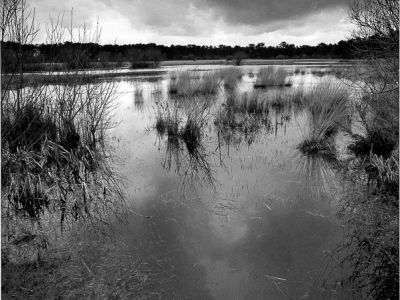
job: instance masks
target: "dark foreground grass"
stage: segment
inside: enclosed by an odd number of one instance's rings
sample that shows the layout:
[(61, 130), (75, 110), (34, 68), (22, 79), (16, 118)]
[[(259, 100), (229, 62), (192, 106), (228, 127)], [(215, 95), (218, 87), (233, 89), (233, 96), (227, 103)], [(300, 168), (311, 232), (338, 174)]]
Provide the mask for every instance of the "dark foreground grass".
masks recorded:
[(376, 171), (372, 174), (366, 170), (362, 159), (361, 164), (348, 174), (352, 186), (348, 188), (341, 206), (340, 216), (345, 224), (345, 240), (338, 248), (336, 252), (340, 254), (342, 265), (346, 271), (344, 281), (347, 287), (354, 291), (354, 297), (360, 299), (399, 299), (399, 220), (398, 211), (399, 207), (398, 186), (398, 152), (391, 158), (386, 160), (375, 155), (370, 159), (371, 165)]
[(357, 157), (368, 157), (370, 153), (371, 153), (388, 158), (398, 143), (399, 129), (399, 104), (398, 89), (387, 92), (377, 93), (378, 94), (365, 93), (357, 104), (356, 106), (360, 119), (360, 124), (364, 132), (361, 134), (352, 134), (353, 141), (348, 147)]

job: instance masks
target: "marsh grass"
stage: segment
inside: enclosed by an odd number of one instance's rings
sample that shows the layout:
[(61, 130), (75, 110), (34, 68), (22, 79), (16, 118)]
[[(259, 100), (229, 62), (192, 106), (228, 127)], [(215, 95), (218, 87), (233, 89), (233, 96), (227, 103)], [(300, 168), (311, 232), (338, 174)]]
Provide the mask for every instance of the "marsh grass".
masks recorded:
[(135, 99), (138, 98), (143, 98), (143, 89), (140, 84), (141, 83), (135, 83), (134, 86), (134, 93)]
[(165, 134), (169, 136), (179, 136), (179, 131), (180, 125), (182, 122), (182, 118), (179, 111), (177, 107), (169, 104), (169, 103), (162, 102), (157, 105), (156, 119), (155, 124), (155, 128), (157, 132), (160, 136), (164, 136)]
[(214, 123), (217, 129), (219, 150), (224, 143), (227, 147), (228, 155), (231, 144), (238, 147), (244, 142), (249, 146), (255, 141), (257, 136), (263, 128), (270, 132), (271, 121), (267, 115), (261, 116), (263, 117), (247, 114), (235, 113), (223, 110), (219, 110), (215, 118)]
[[(188, 140), (177, 136), (172, 137), (168, 137), (165, 142), (165, 157), (162, 164), (163, 168), (169, 171), (175, 167), (175, 171), (180, 177), (184, 183), (190, 182), (194, 182), (197, 184), (201, 184), (204, 182), (214, 188), (216, 181), (211, 164), (209, 160), (210, 153), (205, 148), (201, 139), (197, 141), (196, 145), (192, 139)], [(197, 126), (194, 126), (192, 129), (196, 130)]]
[(388, 158), (385, 158), (381, 155), (370, 153), (370, 169), (372, 169), (374, 173), (372, 177), (370, 171), (370, 178), (373, 178), (376, 182), (376, 187), (385, 193), (385, 194), (392, 195), (395, 197), (398, 196), (399, 178), (399, 153), (397, 148)]
[(300, 154), (298, 166), (301, 175), (303, 179), (302, 182), (303, 188), (308, 191), (316, 199), (320, 201), (326, 201), (326, 202), (338, 200), (339, 198), (340, 185), (336, 173), (337, 169), (340, 167), (340, 163), (338, 159), (338, 153), (336, 149), (333, 145), (329, 145), (328, 147), (320, 151), (308, 153), (307, 155)]
[(303, 139), (303, 141), (298, 145), (298, 149), (304, 154), (308, 155), (309, 156), (328, 156), (335, 152), (334, 151), (335, 147), (336, 147), (335, 142), (332, 138), (317, 139), (310, 136), (310, 137)]
[(137, 110), (142, 111), (144, 107), (144, 101), (143, 90), (139, 83), (136, 83), (134, 86), (134, 105)]
[(399, 108), (398, 91), (395, 90), (383, 93), (373, 94), (368, 93), (364, 94), (356, 106), (357, 111), (360, 118), (360, 123), (364, 132), (361, 134), (352, 134), (353, 139), (353, 143), (349, 145), (349, 149), (357, 156), (368, 156), (370, 152), (388, 158), (390, 154), (395, 148), (398, 142), (399, 126), (399, 119), (398, 114)]
[(306, 74), (306, 70), (297, 66), (296, 66), (293, 73), (296, 75), (304, 75)]
[(265, 94), (255, 90), (249, 92), (241, 93), (234, 91), (227, 93), (225, 107), (229, 111), (237, 113), (259, 115), (268, 114), (272, 108), (282, 109), (286, 107), (296, 106), (298, 108), (302, 108), (304, 105), (304, 90), (298, 88), (289, 90), (283, 89), (278, 89), (269, 91)]
[(207, 72), (203, 73), (200, 80), (199, 85), (195, 94), (206, 95), (213, 95), (217, 93), (220, 87), (220, 80), (217, 72), (211, 71), (213, 72)]
[(168, 138), (179, 138), (184, 142), (189, 152), (193, 151), (200, 146), (204, 132), (204, 128), (207, 122), (209, 111), (209, 106), (207, 102), (201, 101), (201, 99), (194, 99), (194, 101), (190, 101), (176, 102), (172, 104), (164, 102), (158, 105), (156, 115), (155, 128), (160, 136), (167, 135)]
[(398, 193), (398, 151), (388, 160), (371, 153), (370, 161), (378, 169), (374, 177), (368, 176), (368, 185), (364, 183), (363, 174), (367, 175), (363, 166), (359, 168), (350, 169), (348, 176), (351, 184), (347, 187), (345, 196), (341, 206), (339, 215), (346, 225), (344, 242), (340, 244), (336, 250), (340, 257), (341, 264), (347, 270), (343, 279), (349, 289), (354, 289), (356, 298), (390, 299), (398, 297), (399, 281), (399, 254), (398, 250), (399, 236)]
[(349, 93), (347, 89), (339, 83), (328, 80), (324, 80), (313, 86), (305, 95), (305, 105), (309, 114), (309, 130), (308, 134), (300, 144), (299, 149), (304, 153), (315, 153), (321, 151), (328, 151), (332, 142), (333, 144), (335, 135), (340, 128), (345, 129), (349, 128), (350, 118), (351, 114), (350, 110)]
[(247, 114), (235, 113), (225, 110), (219, 110), (214, 120), (214, 124), (219, 128), (232, 129), (238, 130), (245, 133), (250, 132), (255, 132), (262, 128), (262, 124), (264, 119), (260, 119), (259, 117), (252, 115)]
[(110, 155), (105, 142), (105, 132), (113, 126), (112, 113), (114, 106), (114, 83), (79, 85), (72, 85), (30, 88), (15, 91), (10, 90), (2, 100), (2, 183), (9, 213), (15, 222), (18, 218), (15, 214), (34, 220), (41, 220), (45, 214), (54, 215), (62, 231), (67, 224), (78, 220), (86, 220), (90, 223), (95, 219), (104, 221), (121, 207), (122, 192), (106, 156)]
[(209, 114), (209, 106), (207, 102), (196, 98), (191, 101), (184, 100), (171, 103), (163, 102), (158, 105), (156, 117), (155, 128), (161, 137), (166, 137), (166, 153), (163, 167), (169, 171), (175, 163), (175, 170), (185, 182), (189, 180), (198, 182), (205, 181), (212, 186), (216, 183), (211, 166), (208, 160), (209, 155), (204, 147), (205, 126), (207, 125)]
[(237, 85), (238, 81), (240, 81), (243, 75), (242, 71), (240, 68), (236, 67), (230, 67), (222, 69), (218, 72), (220, 80), (223, 80), (223, 84), (226, 88), (231, 89), (235, 89)]
[(277, 68), (277, 69), (272, 66), (268, 66), (268, 67), (261, 68), (258, 73), (257, 76), (256, 82), (254, 84), (254, 88), (264, 88), (274, 86), (281, 86), (279, 87), (288, 86), (292, 86), (291, 81), (286, 81), (287, 74), (286, 73), (282, 68)]
[(292, 104), (298, 107), (302, 107), (304, 103), (304, 93), (303, 89), (297, 88), (296, 89), (284, 90), (280, 89), (272, 91), (265, 95), (267, 104), (273, 107), (277, 108), (281, 108), (292, 105)]
[[(2, 191), (1, 211), (2, 223), (2, 270), (7, 270), (6, 279), (2, 280), (2, 296), (21, 299), (32, 298), (42, 299), (65, 297), (67, 287), (56, 292), (53, 276), (57, 269), (67, 258), (56, 260), (51, 257), (52, 252), (58, 251), (64, 237), (74, 235), (77, 227), (102, 230), (121, 217), (124, 205), (123, 180), (114, 170), (116, 161), (107, 138), (108, 129), (114, 126), (113, 111), (116, 106), (115, 97), (116, 84), (110, 80), (99, 82), (104, 75), (92, 71), (84, 72), (76, 71), (87, 66), (90, 49), (87, 45), (97, 41), (98, 30), (89, 32), (87, 28), (75, 28), (71, 19), (71, 27), (78, 29), (69, 35), (80, 47), (63, 52), (63, 58), (72, 61), (74, 70), (68, 69), (61, 73), (56, 72), (54, 63), (49, 63), (49, 69), (40, 74), (23, 74), (23, 67), (26, 56), (22, 54), (18, 62), (21, 67), (16, 74), (1, 75), (1, 149), (2, 167), (1, 171)], [(26, 9), (26, 1), (14, 1), (9, 13), (12, 17), (3, 29), (10, 33), (9, 40), (23, 44), (33, 44), (37, 33), (34, 23), (34, 14)], [(62, 44), (66, 31), (61, 14), (48, 24), (46, 42), (50, 45)], [(68, 255), (73, 247), (66, 247), (62, 249)], [(63, 273), (63, 282), (72, 273)], [(55, 265), (54, 269), (46, 263)]]
[(218, 110), (214, 119), (214, 123), (218, 129), (219, 133), (223, 137), (227, 138), (228, 140), (235, 135), (233, 132), (229, 133), (226, 131), (236, 131), (245, 134), (245, 138), (250, 144), (254, 141), (255, 135), (264, 125), (267, 126), (269, 119), (268, 115), (269, 111), (264, 101), (259, 99), (258, 92), (253, 92), (241, 94), (236, 92), (232, 92), (227, 95), (226, 103)]
[(153, 95), (158, 96), (162, 95), (163, 91), (162, 85), (161, 84), (157, 84), (152, 88), (151, 93)]
[(267, 103), (265, 99), (261, 98), (259, 93), (256, 91), (241, 93), (234, 91), (227, 94), (227, 97), (225, 106), (226, 110), (231, 111), (235, 113), (239, 113), (246, 114), (244, 113), (253, 114), (263, 114), (268, 113), (268, 108)]
[(205, 72), (198, 78), (194, 72), (190, 71), (179, 71), (171, 77), (168, 90), (170, 94), (175, 94), (182, 97), (188, 97), (202, 95), (213, 95), (217, 93), (220, 87), (220, 80), (218, 74), (215, 72)]

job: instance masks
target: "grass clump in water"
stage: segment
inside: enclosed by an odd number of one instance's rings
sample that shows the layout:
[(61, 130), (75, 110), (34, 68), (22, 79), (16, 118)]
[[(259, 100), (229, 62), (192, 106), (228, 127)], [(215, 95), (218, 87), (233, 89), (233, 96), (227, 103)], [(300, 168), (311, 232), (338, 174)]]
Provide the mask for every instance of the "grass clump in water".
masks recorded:
[(349, 101), (349, 93), (347, 89), (339, 83), (326, 80), (318, 83), (305, 95), (305, 104), (309, 114), (309, 132), (307, 137), (300, 143), (299, 148), (302, 153), (313, 153), (327, 150), (329, 149), (335, 135), (338, 131), (340, 127), (347, 128), (349, 125), (350, 116)]
[(140, 111), (142, 111), (144, 106), (144, 103), (143, 90), (140, 86), (139, 84), (135, 84), (134, 89), (135, 87), (134, 94), (134, 104), (136, 109)]
[(226, 102), (225, 106), (226, 110), (231, 111), (235, 113), (250, 114), (263, 114), (268, 113), (268, 109), (267, 102), (263, 99), (262, 99), (257, 91), (253, 91), (240, 94), (237, 92), (228, 93)]
[(287, 75), (285, 71), (281, 68), (276, 69), (272, 66), (267, 66), (269, 67), (262, 68), (259, 70), (256, 81), (254, 84), (254, 88), (264, 88), (274, 86), (291, 86), (291, 82), (286, 80)]
[(220, 85), (220, 81), (217, 73), (215, 72), (205, 72), (201, 77), (197, 90), (194, 94), (205, 95), (213, 95), (217, 93), (219, 89)]
[(206, 125), (207, 113), (209, 107), (207, 102), (198, 101), (195, 98), (196, 101), (184, 102), (185, 106), (178, 106), (178, 102), (171, 106), (168, 104), (163, 103), (159, 105), (158, 110), (156, 115), (155, 128), (159, 135), (162, 136), (166, 135), (168, 139), (173, 138), (181, 139), (185, 144), (189, 152), (194, 150), (201, 145), (201, 141), (203, 136), (204, 126)]
[(169, 136), (179, 136), (179, 128), (182, 121), (181, 117), (177, 108), (178, 107), (172, 106), (172, 107), (167, 103), (160, 103), (157, 107), (156, 119), (155, 124), (155, 128), (157, 132), (160, 136), (168, 135)]
[(223, 69), (219, 71), (219, 76), (222, 81), (223, 79), (223, 83), (225, 87), (229, 89), (233, 89), (236, 88), (238, 81), (241, 79), (243, 74), (241, 69), (237, 67), (229, 67)]
[(171, 77), (168, 89), (170, 94), (175, 94), (178, 96), (189, 97), (199, 95), (212, 95), (217, 93), (220, 85), (220, 81), (217, 72), (207, 72), (203, 74), (200, 78), (196, 78), (192, 71), (180, 71), (175, 74)]
[(291, 91), (283, 90), (276, 90), (271, 92), (266, 95), (266, 98), (267, 104), (275, 108), (282, 108), (287, 106), (293, 104), (299, 107), (303, 106), (304, 98), (304, 93), (302, 89), (297, 89), (293, 90), (289, 90)]

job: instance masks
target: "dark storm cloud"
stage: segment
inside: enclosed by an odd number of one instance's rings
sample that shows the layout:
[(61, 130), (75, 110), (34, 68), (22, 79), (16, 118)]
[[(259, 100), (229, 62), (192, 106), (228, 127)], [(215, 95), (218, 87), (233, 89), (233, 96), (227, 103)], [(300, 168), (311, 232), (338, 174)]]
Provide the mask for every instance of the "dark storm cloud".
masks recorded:
[(338, 7), (347, 7), (348, 3), (348, 0), (268, 0), (252, 0), (248, 1), (240, 0), (205, 0), (200, 2), (213, 8), (218, 12), (227, 23), (235, 24), (252, 25), (258, 26), (262, 24), (266, 24), (278, 21), (289, 21), (293, 19), (297, 19), (320, 11)]
[(201, 16), (209, 20), (222, 22), (227, 27), (248, 26), (244, 29), (249, 33), (258, 33), (265, 32), (292, 25), (293, 20), (297, 22), (304, 17), (320, 12), (340, 7), (346, 7), (349, 0), (233, 0), (172, 0), (168, 1), (154, 0), (124, 0), (120, 1), (102, 0), (106, 4), (111, 7), (118, 9), (121, 13), (129, 18), (133, 24), (140, 22), (153, 30), (157, 30), (162, 33), (171, 34), (175, 32), (179, 35), (196, 35), (207, 34), (211, 28), (203, 28), (198, 23)]
[(118, 36), (118, 42), (157, 42), (166, 44), (183, 43), (220, 44), (218, 43), (239, 44), (253, 43), (261, 40), (274, 44), (284, 39), (298, 44), (305, 43), (333, 42), (344, 38), (349, 31), (349, 25), (346, 12), (349, 0), (199, 0), (72, 0), (60, 2), (52, 0), (32, 0), (33, 6), (37, 7), (42, 22), (52, 13), (63, 11), (68, 12), (74, 6), (74, 23), (79, 24), (84, 20), (95, 24), (97, 16), (100, 20), (100, 25), (104, 24), (102, 37), (104, 42), (114, 42)]
[(199, 35), (204, 31), (199, 26), (204, 15), (210, 16), (211, 10), (204, 5), (199, 5), (199, 0), (186, 1), (184, 0), (172, 0), (168, 1), (156, 0), (122, 0), (118, 1), (106, 0), (99, 0), (112, 9), (116, 10), (127, 18), (131, 22), (133, 26), (144, 26), (150, 29), (164, 34), (183, 35)]

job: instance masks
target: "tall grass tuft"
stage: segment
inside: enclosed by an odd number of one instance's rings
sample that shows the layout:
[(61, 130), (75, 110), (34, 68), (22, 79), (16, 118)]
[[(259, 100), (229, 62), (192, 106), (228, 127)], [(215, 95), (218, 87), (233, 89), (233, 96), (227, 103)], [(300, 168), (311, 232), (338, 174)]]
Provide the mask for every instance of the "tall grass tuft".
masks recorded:
[(143, 96), (143, 89), (140, 85), (139, 83), (135, 83), (134, 86), (134, 94), (135, 98), (142, 98)]
[(180, 115), (177, 107), (172, 105), (172, 106), (167, 103), (161, 102), (157, 107), (155, 126), (157, 133), (161, 136), (165, 135), (172, 136), (179, 136), (179, 130), (182, 119)]
[(232, 92), (228, 93), (226, 102), (225, 107), (226, 105), (226, 110), (236, 113), (249, 114), (263, 114), (268, 113), (268, 109), (267, 102), (261, 98), (259, 93), (256, 91), (252, 91), (250, 92), (246, 92), (242, 94), (236, 92)]
[(142, 87), (137, 83), (134, 86), (134, 105), (137, 110), (142, 111), (144, 106), (144, 102), (143, 91)]
[(352, 134), (354, 141), (348, 148), (357, 156), (366, 156), (371, 152), (375, 154), (384, 156), (385, 158), (389, 157), (391, 153), (395, 148), (398, 142), (399, 128), (399, 108), (398, 91), (391, 91), (389, 92), (374, 94), (364, 94), (360, 100), (360, 102), (356, 104), (357, 111), (360, 118), (360, 122), (364, 132), (360, 134)]
[(275, 90), (270, 92), (265, 96), (266, 100), (266, 103), (271, 106), (277, 108), (282, 108), (284, 107), (292, 104), (297, 106), (298, 107), (302, 107), (304, 102), (304, 93), (303, 89), (284, 90), (278, 89), (280, 90)]
[(218, 73), (214, 72), (205, 72), (201, 77), (199, 84), (197, 88), (197, 91), (194, 92), (194, 94), (207, 95), (212, 95), (217, 93), (219, 89), (220, 85), (220, 81), (218, 75)]
[(207, 72), (203, 74), (200, 78), (196, 78), (193, 72), (189, 71), (179, 71), (170, 79), (169, 88), (169, 94), (175, 94), (182, 97), (189, 97), (199, 95), (212, 95), (217, 93), (220, 85), (220, 81), (217, 72)]
[[(197, 101), (190, 101), (176, 102), (171, 105), (167, 103), (162, 103), (158, 105), (158, 109), (156, 115), (155, 128), (160, 136), (166, 135), (169, 139), (173, 137), (180, 139), (184, 142), (189, 152), (195, 151), (201, 144), (204, 128), (205, 127), (209, 109), (208, 103), (201, 100)], [(183, 104), (180, 107), (179, 104)]]
[(233, 89), (236, 88), (238, 82), (242, 77), (243, 74), (241, 69), (237, 67), (230, 67), (222, 69), (219, 72), (219, 76), (222, 81), (223, 79), (223, 83), (225, 87), (229, 89)]
[(286, 81), (287, 73), (281, 68), (276, 69), (272, 66), (267, 66), (269, 67), (262, 68), (258, 71), (256, 82), (254, 83), (254, 87), (257, 88), (263, 88), (273, 86), (290, 86), (292, 82)]
[(350, 110), (349, 93), (346, 87), (339, 83), (328, 80), (323, 80), (312, 87), (305, 95), (305, 105), (309, 114), (309, 132), (298, 148), (304, 153), (308, 153), (317, 152), (323, 150), (329, 150), (330, 146), (336, 133), (340, 128), (347, 129), (350, 125)]
[[(3, 111), (2, 126), (2, 185), (6, 187), (8, 205), (24, 216), (38, 220), (42, 218), (44, 213), (58, 214), (61, 231), (65, 228), (66, 223), (75, 220), (91, 221), (95, 219), (104, 221), (108, 213), (115, 212), (120, 207), (116, 202), (122, 198), (115, 174), (106, 157), (110, 155), (106, 146), (105, 136), (107, 129), (113, 126), (112, 117), (115, 83), (79, 85), (72, 83), (70, 85), (32, 88), (16, 91), (17, 97), (9, 96), (2, 103)], [(105, 188), (108, 193), (103, 195)], [(20, 101), (16, 106), (18, 96)], [(114, 197), (114, 202), (108, 197)]]

